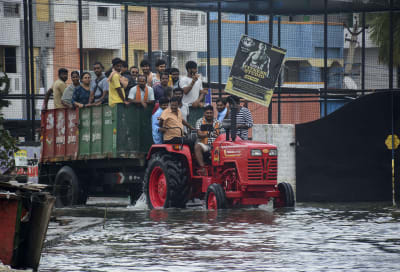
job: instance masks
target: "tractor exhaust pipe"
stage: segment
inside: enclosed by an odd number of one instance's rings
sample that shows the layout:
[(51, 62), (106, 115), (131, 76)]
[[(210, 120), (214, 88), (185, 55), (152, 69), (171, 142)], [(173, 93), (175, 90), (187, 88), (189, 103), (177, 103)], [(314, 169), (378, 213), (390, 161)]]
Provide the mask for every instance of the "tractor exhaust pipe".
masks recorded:
[(240, 103), (240, 98), (236, 96), (232, 95), (230, 96), (229, 96), (227, 100), (230, 106), (230, 129), (227, 129), (226, 136), (226, 140), (229, 141), (229, 134), (231, 134), (231, 137), (232, 141), (235, 141), (237, 134), (237, 119), (236, 119), (238, 107), (238, 103)]
[(237, 122), (236, 118), (237, 114), (237, 106), (235, 102), (233, 105), (233, 108), (231, 110), (231, 137), (233, 142), (235, 141), (237, 134)]

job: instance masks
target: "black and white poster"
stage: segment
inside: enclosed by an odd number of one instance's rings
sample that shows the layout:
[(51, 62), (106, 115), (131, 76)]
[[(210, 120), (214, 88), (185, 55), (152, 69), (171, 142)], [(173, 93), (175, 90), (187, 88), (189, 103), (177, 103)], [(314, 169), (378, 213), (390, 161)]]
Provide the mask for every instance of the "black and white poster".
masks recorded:
[(242, 35), (233, 63), (228, 81), (226, 85), (225, 91), (238, 96), (265, 106), (269, 106), (273, 93), (274, 88), (279, 74), (286, 51), (286, 50), (280, 48), (250, 37), (246, 35)]

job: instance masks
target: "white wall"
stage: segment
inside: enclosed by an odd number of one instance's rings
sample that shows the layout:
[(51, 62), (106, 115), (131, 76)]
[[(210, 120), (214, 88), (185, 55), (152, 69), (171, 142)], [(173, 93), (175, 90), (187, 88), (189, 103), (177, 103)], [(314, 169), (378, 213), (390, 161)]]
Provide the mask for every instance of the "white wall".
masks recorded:
[[(25, 100), (21, 99), (15, 99), (11, 100), (8, 100), (12, 103), (7, 107), (2, 109), (2, 114), (4, 114), (3, 118), (8, 119), (23, 119), (24, 115), (24, 106)], [(10, 85), (9, 94), (22, 94), (22, 89), (21, 87), (23, 83), (22, 81), (23, 79), (21, 75), (13, 73), (8, 73), (10, 74), (7, 74), (10, 80)], [(4, 75), (0, 72), (0, 76)]]
[[(54, 2), (54, 21), (56, 22), (77, 21), (78, 21), (78, 1), (74, 0), (53, 0)], [(83, 1), (84, 4), (87, 1)]]
[(15, 46), (20, 46), (20, 21), (22, 17), (23, 19), (23, 14), (22, 1), (18, 0), (7, 0), (7, 2), (19, 3), (20, 5), (20, 17), (4, 17), (4, 7), (3, 9), (4, 2), (0, 2), (0, 45)]
[[(83, 34), (83, 48), (98, 49), (121, 49), (121, 5), (112, 5), (107, 3), (89, 2), (89, 20), (83, 20), (82, 28)], [(73, 21), (78, 22), (78, 8), (76, 0), (56, 0), (54, 7), (54, 18), (55, 22), (60, 22)], [(97, 10), (98, 6), (107, 7), (108, 9), (108, 17), (106, 20), (98, 19)], [(84, 8), (88, 2), (83, 1), (82, 5)], [(77, 47), (79, 47), (79, 38), (77, 41)], [(114, 9), (116, 17), (113, 17)]]
[[(207, 13), (197, 11), (183, 10), (177, 10), (175, 9), (171, 11), (171, 15), (172, 27), (171, 25), (172, 49), (174, 51), (195, 51), (195, 52), (207, 50), (207, 31), (206, 33), (207, 26), (206, 24), (202, 25), (201, 22), (201, 16)], [(185, 26), (180, 24), (180, 19), (181, 13), (189, 13), (198, 14), (198, 26)], [(168, 25), (162, 25), (160, 30), (164, 33), (163, 34), (162, 47), (164, 51), (168, 49)]]
[(295, 125), (288, 124), (282, 125), (273, 124), (261, 125), (255, 124), (252, 129), (253, 135), (253, 141), (258, 141), (265, 142), (271, 144), (276, 145), (278, 149), (278, 182), (286, 182), (290, 183), (296, 192), (296, 175), (295, 152)]
[[(379, 60), (379, 52), (377, 47), (365, 48), (365, 89), (378, 89), (389, 88), (389, 70), (387, 64), (383, 63)], [(362, 52), (361, 48), (355, 48), (354, 61), (356, 63), (361, 63), (361, 56)], [(361, 87), (361, 74), (358, 75), (353, 75), (352, 77), (355, 81), (360, 89)], [(393, 69), (393, 74), (394, 86), (396, 86), (397, 80), (397, 72), (396, 65)], [(347, 54), (348, 49), (345, 49), (343, 54)], [(361, 73), (361, 66), (359, 69), (360, 73)]]
[[(121, 9), (120, 5), (113, 5), (95, 2), (90, 2), (89, 7), (89, 20), (83, 24), (83, 48), (110, 49), (121, 49)], [(106, 20), (100, 19), (97, 15), (97, 7), (108, 7), (108, 16)], [(116, 13), (116, 17), (114, 19), (113, 15), (114, 9)], [(78, 47), (79, 45), (79, 39), (78, 41)]]

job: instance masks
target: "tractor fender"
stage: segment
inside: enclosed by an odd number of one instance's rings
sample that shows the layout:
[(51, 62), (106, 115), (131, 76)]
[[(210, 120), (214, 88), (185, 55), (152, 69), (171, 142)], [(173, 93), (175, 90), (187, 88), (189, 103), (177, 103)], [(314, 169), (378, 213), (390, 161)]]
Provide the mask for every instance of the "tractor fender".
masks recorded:
[(154, 144), (156, 145), (152, 145), (146, 157), (147, 160), (150, 160), (151, 156), (155, 153), (162, 151), (170, 153), (174, 153), (184, 157), (187, 162), (189, 169), (189, 173), (191, 179), (192, 177), (193, 170), (192, 161), (192, 156), (190, 150), (190, 149), (187, 145), (183, 145), (181, 149), (177, 150), (172, 147), (178, 145), (174, 144)]

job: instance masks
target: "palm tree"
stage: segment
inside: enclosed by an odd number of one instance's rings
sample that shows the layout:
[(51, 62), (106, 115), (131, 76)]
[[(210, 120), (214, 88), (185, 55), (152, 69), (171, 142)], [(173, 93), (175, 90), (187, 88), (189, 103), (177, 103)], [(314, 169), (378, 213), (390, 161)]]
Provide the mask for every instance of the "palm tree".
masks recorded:
[[(378, 46), (379, 50), (379, 59), (384, 63), (389, 64), (389, 50), (390, 38), (389, 34), (390, 28), (389, 12), (370, 15), (368, 19), (371, 30), (370, 39)], [(400, 13), (394, 11), (393, 16), (393, 29), (394, 33), (393, 54), (393, 64), (396, 66), (400, 66)]]

